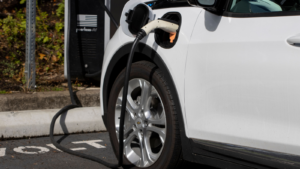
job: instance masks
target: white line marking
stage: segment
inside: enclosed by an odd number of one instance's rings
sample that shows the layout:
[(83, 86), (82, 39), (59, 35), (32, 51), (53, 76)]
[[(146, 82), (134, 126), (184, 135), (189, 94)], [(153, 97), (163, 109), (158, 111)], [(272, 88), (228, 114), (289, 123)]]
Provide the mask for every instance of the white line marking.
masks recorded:
[(52, 144), (46, 144), (46, 146), (50, 147), (60, 152), (63, 152), (57, 148)]
[(102, 142), (102, 140), (91, 140), (89, 141), (85, 141), (71, 142), (74, 144), (80, 144), (85, 143), (96, 148), (106, 148), (106, 147), (101, 145), (95, 142)]
[(81, 148), (83, 147), (79, 148), (73, 148), (70, 150), (75, 151), (86, 150), (86, 148)]
[[(30, 146), (22, 146), (12, 149), (16, 152), (26, 154), (40, 154), (44, 153), (49, 152), (49, 149), (44, 147)], [(40, 151), (36, 152), (28, 152), (23, 150), (27, 148), (34, 149), (40, 149)]]
[(6, 152), (6, 148), (0, 148), (0, 157), (1, 157), (5, 156)]

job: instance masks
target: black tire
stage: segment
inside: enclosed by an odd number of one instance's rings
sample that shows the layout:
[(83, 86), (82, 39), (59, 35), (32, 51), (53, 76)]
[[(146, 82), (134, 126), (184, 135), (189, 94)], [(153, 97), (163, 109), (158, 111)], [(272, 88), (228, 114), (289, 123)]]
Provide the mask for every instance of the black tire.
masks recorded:
[[(181, 143), (178, 122), (177, 117), (176, 106), (173, 100), (174, 96), (170, 90), (167, 82), (162, 72), (158, 68), (157, 66), (150, 62), (145, 61), (141, 61), (132, 64), (130, 79), (139, 78), (145, 79), (149, 82), (155, 87), (159, 94), (163, 103), (165, 110), (166, 119), (167, 127), (166, 138), (165, 143), (160, 156), (155, 163), (146, 168), (148, 169), (169, 169), (178, 168), (183, 163), (181, 152)], [(107, 118), (107, 125), (110, 136), (111, 142), (115, 153), (118, 157), (118, 140), (116, 135), (115, 120), (115, 107), (118, 95), (124, 84), (125, 72), (125, 68), (118, 76), (115, 81), (112, 88), (109, 99), (108, 111)], [(139, 168), (139, 167), (132, 165), (124, 155), (124, 168)]]

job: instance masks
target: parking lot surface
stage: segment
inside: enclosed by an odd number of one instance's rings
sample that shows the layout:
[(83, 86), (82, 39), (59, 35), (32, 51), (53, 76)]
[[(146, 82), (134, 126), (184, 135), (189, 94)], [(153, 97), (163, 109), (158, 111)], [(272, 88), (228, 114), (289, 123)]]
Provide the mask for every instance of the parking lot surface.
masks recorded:
[[(32, 138), (9, 140), (0, 141), (0, 169), (43, 169), (45, 168), (66, 169), (70, 168), (75, 169), (91, 169), (95, 168), (100, 169), (106, 169), (108, 168), (98, 163), (62, 152), (54, 147), (51, 143), (49, 137), (41, 137), (37, 138)], [(81, 152), (87, 154), (106, 160), (112, 163), (117, 163), (117, 160), (114, 154), (110, 143), (109, 136), (107, 132), (100, 133), (77, 134), (65, 136), (56, 136), (55, 139), (61, 142), (60, 144), (75, 151)], [(197, 164), (190, 163), (188, 168), (214, 169), (213, 168)]]

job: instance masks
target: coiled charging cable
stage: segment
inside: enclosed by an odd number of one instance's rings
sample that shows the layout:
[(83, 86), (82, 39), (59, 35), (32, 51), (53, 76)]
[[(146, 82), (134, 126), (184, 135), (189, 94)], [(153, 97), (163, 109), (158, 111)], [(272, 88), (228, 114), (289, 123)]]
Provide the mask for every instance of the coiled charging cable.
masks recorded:
[[(173, 33), (177, 31), (179, 26), (177, 24), (161, 20), (156, 20), (149, 23), (140, 30), (135, 39), (132, 46), (127, 63), (125, 77), (123, 94), (122, 98), (122, 102), (120, 122), (119, 143), (119, 151), (118, 164), (109, 163), (99, 158), (73, 151), (64, 147), (57, 143), (54, 139), (54, 129), (55, 123), (58, 117), (63, 114), (68, 112), (68, 110), (81, 107), (81, 106), (76, 103), (72, 88), (70, 73), (70, 68), (69, 55), (67, 52), (67, 73), (68, 87), (72, 104), (64, 107), (57, 113), (56, 113), (51, 122), (50, 129), (50, 139), (53, 145), (57, 148), (65, 152), (100, 163), (110, 168), (117, 168), (123, 165), (123, 150), (124, 145), (123, 141), (124, 135), (124, 121), (126, 109), (127, 98), (129, 78), (133, 56), (138, 43), (142, 39), (147, 35), (154, 29), (159, 28), (169, 33)], [(101, 5), (105, 10), (111, 18), (115, 25), (117, 22), (113, 18), (111, 14), (103, 3), (100, 0)], [(70, 9), (69, 11), (69, 23), (70, 21)], [(70, 6), (70, 0), (69, 1), (69, 8)], [(69, 46), (66, 47), (69, 49)]]

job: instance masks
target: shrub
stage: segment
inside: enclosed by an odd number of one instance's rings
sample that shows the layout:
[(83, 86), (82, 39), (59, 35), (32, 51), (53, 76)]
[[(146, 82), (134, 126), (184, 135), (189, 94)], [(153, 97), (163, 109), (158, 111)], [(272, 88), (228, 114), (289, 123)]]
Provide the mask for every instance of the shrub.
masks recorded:
[[(36, 23), (36, 49), (35, 53), (36, 59), (36, 73), (40, 75), (63, 64), (64, 42), (64, 36), (63, 32), (64, 24), (63, 20), (64, 12), (64, 1), (59, 4), (56, 11), (56, 15), (50, 15), (46, 12), (42, 11), (37, 4)], [(26, 22), (26, 8), (17, 10), (17, 9), (12, 12), (12, 14), (3, 19), (0, 19), (0, 60), (1, 58), (0, 67), (0, 71), (4, 77), (13, 79), (21, 83), (24, 78), (25, 48)], [(21, 0), (20, 4), (21, 3), (25, 3), (27, 0)]]

